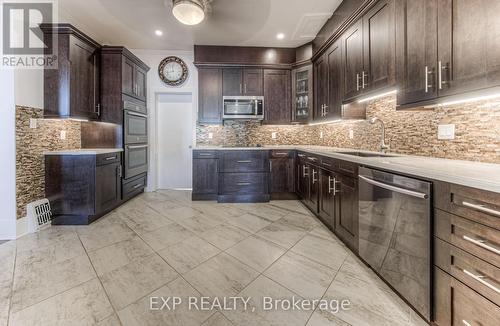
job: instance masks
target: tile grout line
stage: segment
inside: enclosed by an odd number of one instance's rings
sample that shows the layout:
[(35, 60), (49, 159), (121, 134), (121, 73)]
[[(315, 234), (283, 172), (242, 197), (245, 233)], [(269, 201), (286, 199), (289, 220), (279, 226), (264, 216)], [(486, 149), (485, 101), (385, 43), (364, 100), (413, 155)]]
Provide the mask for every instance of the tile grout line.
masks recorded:
[[(122, 323), (116, 310), (101, 280), (89, 255), (87, 250), (84, 245), (78, 233), (76, 232), (79, 240), (85, 252), (94, 272), (96, 275), (97, 280), (98, 280), (107, 299), (111, 306), (114, 313), (118, 319), (118, 320), (121, 326), (122, 324)], [(110, 317), (111, 316), (106, 316), (108, 317), (101, 319), (103, 320), (97, 321), (99, 322), (106, 319)]]

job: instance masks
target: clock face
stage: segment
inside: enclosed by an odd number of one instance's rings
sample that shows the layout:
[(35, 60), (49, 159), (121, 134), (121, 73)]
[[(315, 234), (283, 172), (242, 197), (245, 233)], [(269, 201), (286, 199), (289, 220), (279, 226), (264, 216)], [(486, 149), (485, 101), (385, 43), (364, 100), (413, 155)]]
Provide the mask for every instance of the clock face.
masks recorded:
[(178, 86), (185, 82), (188, 75), (188, 71), (187, 66), (181, 58), (173, 56), (163, 59), (158, 68), (159, 76), (167, 85), (174, 86)]

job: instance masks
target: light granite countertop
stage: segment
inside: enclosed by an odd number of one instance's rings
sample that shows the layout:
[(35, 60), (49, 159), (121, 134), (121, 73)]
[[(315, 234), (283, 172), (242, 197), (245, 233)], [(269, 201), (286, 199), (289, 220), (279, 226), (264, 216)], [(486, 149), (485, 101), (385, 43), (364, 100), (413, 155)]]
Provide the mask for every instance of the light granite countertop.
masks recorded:
[(121, 148), (104, 148), (90, 149), (84, 148), (86, 149), (63, 150), (53, 151), (48, 151), (44, 152), (44, 155), (95, 155), (113, 153), (121, 152), (124, 150)]
[(289, 150), (301, 150), (312, 154), (316, 154), (352, 162), (368, 167), (376, 168), (395, 172), (422, 178), (452, 183), (494, 192), (500, 193), (500, 164), (485, 163), (469, 161), (445, 159), (389, 153), (390, 157), (362, 157), (344, 154), (341, 152), (358, 152), (373, 153), (373, 152), (344, 148), (337, 148), (322, 146), (315, 146), (286, 145), (282, 146), (244, 147), (230, 147), (202, 146), (194, 148), (194, 150), (270, 150), (274, 149)]

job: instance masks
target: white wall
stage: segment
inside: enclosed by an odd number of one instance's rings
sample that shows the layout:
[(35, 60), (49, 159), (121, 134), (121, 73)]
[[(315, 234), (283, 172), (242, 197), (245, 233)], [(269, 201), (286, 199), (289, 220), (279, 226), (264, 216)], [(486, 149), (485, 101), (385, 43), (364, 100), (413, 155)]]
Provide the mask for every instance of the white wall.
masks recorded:
[[(193, 104), (193, 114), (192, 118), (193, 132), (193, 146), (195, 142), (198, 96), (198, 78), (197, 69), (194, 65), (194, 51), (175, 51), (135, 49), (131, 51), (151, 68), (148, 74), (147, 80), (148, 84), (148, 103), (149, 126), (150, 161), (147, 191), (153, 191), (157, 189), (158, 171), (158, 159), (157, 128), (156, 130), (158, 97), (161, 94), (192, 94)], [(161, 61), (168, 56), (177, 56), (183, 60), (188, 67), (189, 73), (188, 79), (183, 85), (176, 87), (167, 86), (159, 77), (158, 72), (158, 67)]]
[(36, 108), (43, 108), (43, 69), (19, 69), (14, 71), (14, 81), (15, 103), (16, 105)]
[(2, 117), (0, 120), (0, 155), (1, 159), (0, 178), (0, 206), (2, 211), (0, 215), (0, 240), (11, 239), (16, 239), (16, 182), (15, 177), (16, 173), (15, 150), (15, 105), (14, 82), (14, 71), (10, 70), (0, 70), (0, 88), (2, 91), (2, 96), (0, 96), (0, 109), (2, 113)]

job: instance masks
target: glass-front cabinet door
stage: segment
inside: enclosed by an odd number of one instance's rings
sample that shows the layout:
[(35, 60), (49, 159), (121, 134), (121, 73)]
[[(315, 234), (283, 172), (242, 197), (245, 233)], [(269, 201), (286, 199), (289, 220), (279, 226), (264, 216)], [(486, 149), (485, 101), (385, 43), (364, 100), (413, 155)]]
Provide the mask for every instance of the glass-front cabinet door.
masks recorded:
[(292, 105), (293, 110), (292, 115), (293, 123), (307, 123), (312, 116), (313, 92), (312, 85), (312, 64), (293, 70), (292, 85), (293, 100)]

